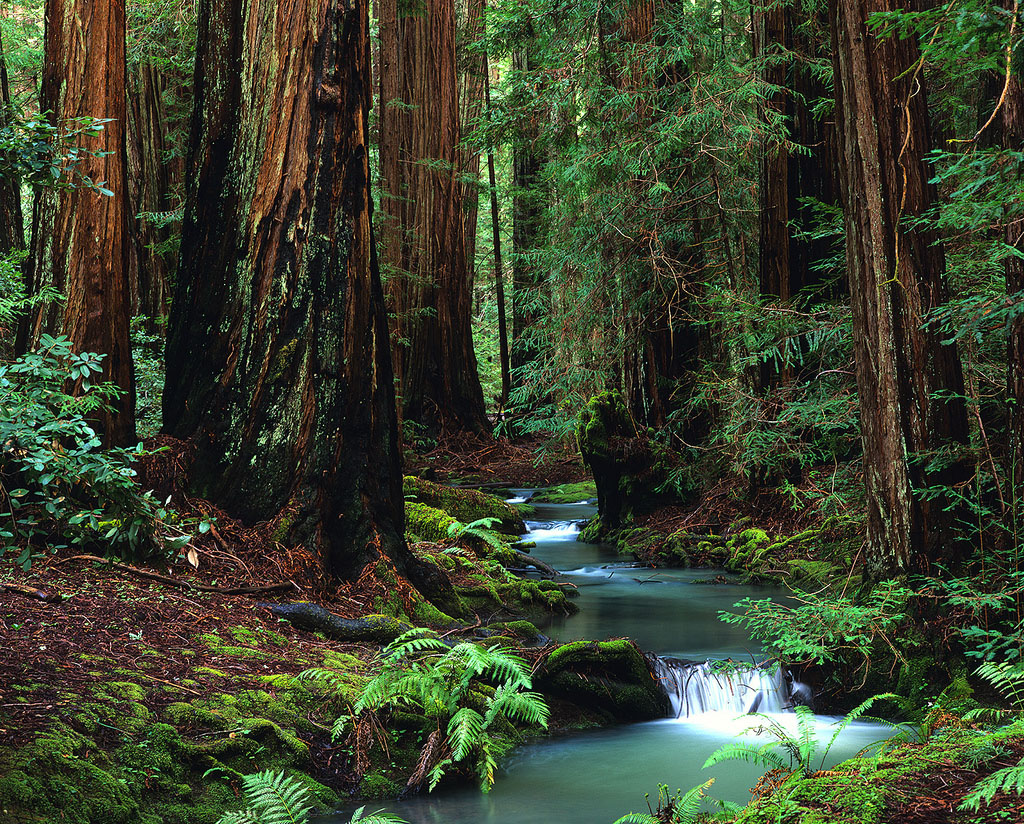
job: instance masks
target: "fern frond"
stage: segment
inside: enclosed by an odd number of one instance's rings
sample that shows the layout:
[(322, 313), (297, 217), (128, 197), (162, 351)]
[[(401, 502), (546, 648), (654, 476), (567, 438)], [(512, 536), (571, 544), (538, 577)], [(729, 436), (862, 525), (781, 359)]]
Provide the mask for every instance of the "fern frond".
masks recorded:
[(259, 818), (250, 810), (239, 812), (231, 812), (223, 814), (215, 824), (261, 824)]
[(758, 747), (749, 743), (739, 742), (725, 744), (709, 756), (703, 765), (705, 769), (729, 760), (738, 760), (772, 769), (789, 770), (789, 766), (781, 756), (775, 750), (779, 742), (772, 742)]
[(428, 786), (428, 790), (432, 792), (435, 788), (445, 773), (445, 768), (452, 764), (451, 758), (445, 758), (437, 763), (429, 772)]
[(805, 773), (809, 773), (812, 769), (811, 764), (818, 748), (815, 725), (815, 721), (813, 713), (807, 706), (800, 705), (795, 708), (797, 719), (798, 732), (796, 742), (796, 760)]
[(313, 806), (308, 789), (301, 781), (282, 772), (263, 771), (259, 773), (245, 776), (242, 780), (244, 792), (248, 802), (258, 817), (260, 824), (304, 824)]
[(705, 792), (716, 780), (712, 778), (702, 784), (689, 790), (677, 800), (674, 808), (673, 821), (685, 824), (695, 821), (701, 809)]
[(345, 691), (345, 685), (338, 673), (332, 670), (320, 668), (311, 668), (301, 672), (296, 676), (298, 680), (312, 682), (314, 686), (326, 692), (334, 694), (343, 694)]
[(484, 717), (477, 711), (469, 707), (461, 707), (450, 719), (447, 730), (448, 743), (452, 751), (452, 760), (456, 762), (463, 760), (481, 740), (485, 726)]
[(366, 807), (361, 807), (352, 814), (349, 824), (408, 824), (405, 820), (395, 814), (380, 810), (364, 815), (363, 812)]
[(500, 714), (511, 720), (518, 720), (528, 724), (536, 724), (546, 729), (550, 711), (542, 696), (538, 693), (520, 691), (503, 683), (495, 692), (486, 711), (485, 724), (489, 727), (495, 718)]
[(1017, 795), (1024, 793), (1024, 758), (1016, 765), (998, 770), (987, 777), (976, 785), (973, 791), (966, 796), (958, 809), (976, 812), (983, 806), (989, 804), (998, 793), (1013, 793)]
[(647, 813), (633, 813), (631, 812), (617, 819), (613, 824), (661, 824), (658, 818)]
[(976, 670), (976, 674), (988, 682), (1019, 710), (1024, 710), (1024, 664), (1020, 663), (996, 662), (989, 661), (981, 664)]
[(384, 658), (392, 663), (427, 651), (438, 652), (445, 652), (448, 648), (444, 642), (438, 638), (435, 632), (427, 628), (417, 627), (405, 632), (384, 648), (383, 653)]
[(485, 793), (489, 792), (495, 781), (496, 760), (491, 750), (490, 739), (485, 737), (480, 741), (479, 751), (479, 755), (477, 763), (477, 771), (481, 781), (481, 790)]
[(867, 698), (854, 708), (835, 725), (835, 729), (824, 751), (824, 755), (826, 756), (841, 733), (849, 724), (865, 715), (877, 700), (891, 700), (899, 702), (901, 697), (893, 693), (881, 693)]

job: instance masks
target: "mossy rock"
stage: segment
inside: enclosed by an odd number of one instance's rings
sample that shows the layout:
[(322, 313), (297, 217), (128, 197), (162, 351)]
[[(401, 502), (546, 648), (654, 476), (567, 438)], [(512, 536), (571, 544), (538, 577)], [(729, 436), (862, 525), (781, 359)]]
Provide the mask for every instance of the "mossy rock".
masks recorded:
[[(403, 480), (403, 492), (407, 499), (441, 510), (452, 518), (466, 524), (485, 518), (496, 518), (493, 530), (518, 537), (527, 531), (519, 510), (498, 497), (475, 489), (458, 489), (407, 475)], [(436, 540), (421, 533), (415, 533), (428, 540)], [(410, 526), (410, 531), (416, 531)]]
[(592, 480), (581, 482), (564, 484), (540, 490), (529, 499), (531, 504), (541, 503), (560, 504), (567, 504), (585, 502), (597, 497), (597, 486)]
[(669, 699), (654, 677), (645, 657), (632, 641), (620, 639), (605, 641), (577, 641), (557, 647), (543, 661), (535, 676), (534, 686), (542, 692), (570, 702), (586, 709), (598, 712), (615, 721), (650, 720), (667, 716), (669, 709)]

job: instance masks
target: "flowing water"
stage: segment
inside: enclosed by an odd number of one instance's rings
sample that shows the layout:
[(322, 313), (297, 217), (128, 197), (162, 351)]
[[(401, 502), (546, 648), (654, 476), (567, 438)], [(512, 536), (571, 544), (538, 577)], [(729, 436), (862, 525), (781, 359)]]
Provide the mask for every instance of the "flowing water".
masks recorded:
[[(760, 650), (739, 627), (719, 622), (717, 614), (745, 596), (786, 598), (785, 591), (742, 584), (725, 572), (701, 570), (654, 570), (627, 563), (608, 548), (576, 541), (580, 523), (595, 514), (595, 506), (582, 504), (538, 505), (527, 537), (537, 543), (531, 554), (563, 572), (564, 579), (578, 586), (579, 614), (554, 620), (543, 630), (557, 641), (629, 636), (643, 649), (661, 656), (657, 673), (672, 700), (674, 718), (550, 737), (522, 746), (506, 761), (491, 792), (485, 796), (473, 787), (419, 795), (406, 801), (367, 805), (370, 810), (381, 806), (416, 824), (609, 824), (628, 811), (646, 811), (645, 792), (656, 798), (659, 782), (684, 790), (715, 777), (711, 796), (743, 804), (764, 770), (735, 760), (704, 771), (703, 763), (721, 744), (743, 738), (761, 743), (770, 740), (750, 729), (759, 719), (744, 713), (765, 712), (783, 726), (795, 730), (796, 715), (790, 712), (792, 688), (780, 671), (757, 668)], [(828, 767), (886, 736), (885, 727), (857, 722), (843, 731), (824, 763)], [(818, 735), (824, 750), (837, 718), (816, 716)], [(707, 665), (707, 659), (733, 662), (724, 669)], [(348, 822), (348, 815), (323, 820), (323, 824)], [(526, 498), (531, 490), (513, 490), (513, 494)]]

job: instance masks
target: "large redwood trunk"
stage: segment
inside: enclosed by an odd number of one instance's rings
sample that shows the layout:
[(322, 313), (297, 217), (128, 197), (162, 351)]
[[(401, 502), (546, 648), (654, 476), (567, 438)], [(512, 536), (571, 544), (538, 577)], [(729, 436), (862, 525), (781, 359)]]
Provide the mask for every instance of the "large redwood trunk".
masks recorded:
[(397, 0), (381, 0), (381, 113), (382, 257), (394, 319), (395, 361), (403, 417), (438, 431), (486, 431), (488, 427), (474, 353), (470, 320), (472, 305), (466, 242), (459, 100), (455, 47), (455, 17), (453, 0), (428, 0), (423, 7), (411, 8)]
[[(967, 476), (961, 452), (968, 439), (962, 371), (956, 346), (941, 344), (941, 336), (921, 328), (925, 313), (946, 301), (944, 253), (932, 232), (907, 229), (905, 219), (923, 214), (935, 197), (924, 157), (931, 147), (924, 77), (914, 70), (920, 56), (915, 37), (878, 39), (867, 28), (870, 14), (894, 10), (889, 0), (833, 0), (830, 7), (847, 247), (868, 508), (868, 573), (876, 579), (927, 569), (933, 562), (957, 557), (958, 535), (947, 495), (922, 498), (924, 487), (957, 484)], [(933, 458), (940, 468), (925, 469)]]
[(45, 54), (41, 109), (52, 112), (61, 128), (72, 119), (86, 117), (106, 119), (97, 137), (81, 139), (82, 147), (92, 152), (81, 158), (77, 171), (113, 193), (108, 196), (81, 185), (68, 189), (41, 189), (37, 194), (33, 227), (33, 251), (29, 282), (30, 293), (37, 294), (44, 287), (53, 287), (66, 296), (65, 304), (53, 303), (42, 306), (28, 318), (20, 340), (25, 347), (34, 346), (42, 333), (65, 334), (78, 350), (105, 354), (103, 379), (115, 383), (123, 392), (111, 410), (96, 413), (107, 443), (128, 444), (135, 441), (134, 392), (129, 334), (130, 300), (128, 277), (128, 189), (126, 180), (125, 0), (97, 3), (90, 0), (46, 0)]
[(388, 332), (372, 233), (366, 122), (371, 88), (368, 36), (368, 0), (281, 0), (247, 5), (205, 0), (200, 3), (195, 102), (187, 167), (187, 198), (178, 281), (169, 324), (164, 418), (166, 430), (195, 444), (194, 489), (249, 521), (269, 518), (287, 509), (288, 539), (318, 549), (329, 573), (347, 579), (386, 557), (403, 573), (414, 565), (403, 538), (403, 504)]

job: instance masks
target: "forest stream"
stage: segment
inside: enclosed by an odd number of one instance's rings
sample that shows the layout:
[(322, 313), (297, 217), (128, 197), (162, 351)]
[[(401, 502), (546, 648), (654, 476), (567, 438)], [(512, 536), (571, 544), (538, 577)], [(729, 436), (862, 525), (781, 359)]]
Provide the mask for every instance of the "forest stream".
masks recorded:
[[(795, 714), (786, 711), (788, 689), (779, 676), (757, 675), (734, 689), (722, 678), (690, 673), (689, 706), (676, 695), (672, 705), (680, 717), (566, 734), (526, 744), (508, 757), (490, 794), (483, 794), (474, 786), (421, 795), (383, 805), (413, 824), (609, 824), (627, 812), (645, 810), (644, 793), (656, 800), (659, 782), (684, 790), (715, 777), (709, 796), (744, 804), (764, 769), (734, 760), (703, 771), (704, 762), (720, 745), (735, 739), (757, 720), (741, 713), (756, 702), (759, 710), (776, 710), (782, 724), (795, 729)], [(644, 650), (669, 659), (755, 661), (759, 650), (739, 627), (723, 624), (716, 615), (745, 596), (786, 598), (783, 589), (737, 583), (738, 579), (719, 570), (648, 569), (631, 564), (606, 547), (576, 541), (580, 524), (597, 512), (595, 505), (583, 504), (536, 504), (526, 538), (537, 543), (531, 554), (555, 567), (579, 589), (579, 613), (555, 620), (544, 631), (557, 641), (628, 636)], [(886, 737), (889, 729), (878, 724), (857, 722), (843, 731), (825, 760), (825, 769)], [(833, 734), (834, 716), (816, 716), (822, 751)], [(340, 824), (349, 820), (348, 814), (320, 819), (318, 824)], [(709, 706), (732, 706), (720, 711), (702, 711)], [(512, 490), (523, 499), (533, 490)]]

